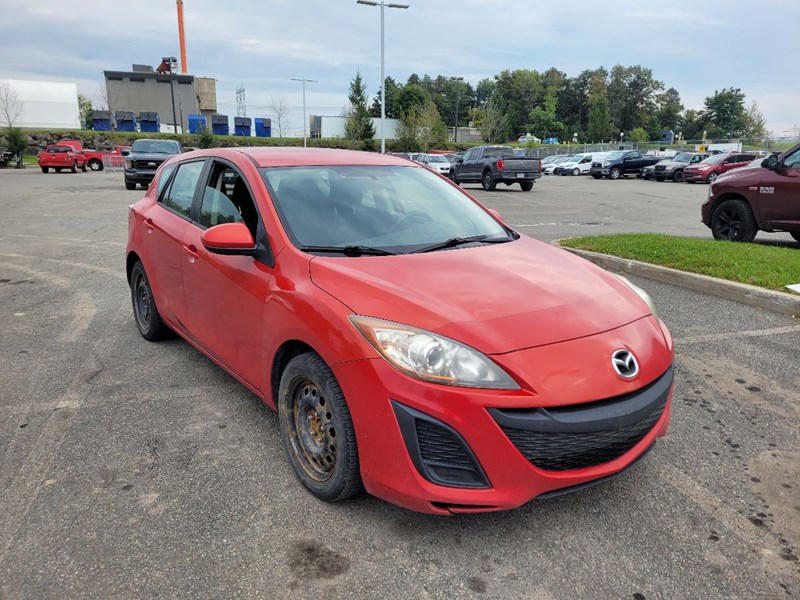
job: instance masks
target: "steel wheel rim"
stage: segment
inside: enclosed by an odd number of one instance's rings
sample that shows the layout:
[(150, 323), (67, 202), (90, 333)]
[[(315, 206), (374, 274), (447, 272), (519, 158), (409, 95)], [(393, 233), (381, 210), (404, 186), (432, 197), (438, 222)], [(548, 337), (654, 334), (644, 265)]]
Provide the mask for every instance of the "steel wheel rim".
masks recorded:
[(134, 287), (134, 303), (136, 320), (142, 330), (145, 331), (149, 328), (151, 320), (151, 304), (146, 281), (143, 275), (139, 274), (136, 279)]
[(293, 451), (301, 466), (308, 476), (319, 482), (326, 482), (332, 477), (336, 464), (336, 454), (337, 450), (336, 433), (329, 404), (319, 387), (309, 379), (301, 379), (293, 386), (289, 399), (287, 427)]
[(721, 236), (729, 240), (735, 239), (739, 234), (742, 223), (737, 211), (733, 210), (721, 210), (718, 216), (718, 225), (717, 229)]

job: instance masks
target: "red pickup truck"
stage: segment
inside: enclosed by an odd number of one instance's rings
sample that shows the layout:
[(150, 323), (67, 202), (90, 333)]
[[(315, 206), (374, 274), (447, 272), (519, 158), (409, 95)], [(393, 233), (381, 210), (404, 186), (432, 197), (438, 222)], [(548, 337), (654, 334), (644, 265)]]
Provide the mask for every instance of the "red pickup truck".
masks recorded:
[(107, 160), (111, 157), (120, 157), (115, 159), (111, 158), (112, 161), (117, 160), (119, 169), (123, 167), (123, 158), (130, 149), (130, 146), (116, 146), (114, 150), (110, 151), (99, 151), (84, 149), (83, 153), (86, 159), (87, 167), (93, 171), (100, 171), (104, 169), (104, 159)]
[(50, 168), (53, 168), (56, 172), (60, 172), (64, 169), (69, 169), (75, 174), (79, 168), (86, 173), (86, 159), (80, 150), (71, 145), (55, 144), (49, 146), (43, 151), (39, 152), (37, 157), (39, 165), (43, 173), (48, 173)]

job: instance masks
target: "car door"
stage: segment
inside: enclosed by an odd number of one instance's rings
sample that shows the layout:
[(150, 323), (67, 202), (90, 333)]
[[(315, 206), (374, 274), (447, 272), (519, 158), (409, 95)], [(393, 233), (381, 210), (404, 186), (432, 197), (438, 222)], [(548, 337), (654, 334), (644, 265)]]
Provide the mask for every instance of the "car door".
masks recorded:
[(216, 160), (211, 163), (197, 199), (193, 221), (184, 232), (182, 248), (182, 266), (185, 300), (187, 308), (185, 320), (189, 333), (194, 340), (222, 363), (258, 391), (262, 391), (266, 362), (264, 352), (264, 310), (271, 268), (252, 256), (215, 254), (207, 251), (202, 244), (201, 235), (207, 228), (224, 223), (241, 222), (248, 226), (254, 238), (266, 242), (265, 230), (255, 203), (251, 185), (264, 185), (258, 179), (248, 183), (239, 168), (227, 161)]
[(189, 224), (191, 211), (197, 186), (205, 165), (205, 160), (197, 160), (167, 166), (159, 178), (159, 188), (157, 192), (157, 201), (142, 212), (146, 253), (144, 263), (154, 294), (159, 311), (165, 319), (182, 327), (184, 318), (183, 283), (181, 264), (182, 241), (185, 231)]
[(465, 152), (460, 163), (457, 163), (457, 179), (460, 181), (464, 181), (468, 180), (469, 169), (469, 165), (471, 160), (475, 153), (475, 149), (471, 149)]
[(624, 172), (636, 172), (641, 169), (641, 161), (642, 157), (641, 153), (637, 151), (633, 151), (626, 154), (622, 166)]
[(764, 226), (790, 230), (796, 232), (800, 231), (800, 148), (784, 158), (783, 161), (775, 171), (764, 169), (765, 173), (761, 179), (758, 192), (760, 220)]
[(579, 170), (581, 174), (585, 174), (590, 172), (592, 161), (592, 155), (588, 155), (581, 160), (579, 164)]

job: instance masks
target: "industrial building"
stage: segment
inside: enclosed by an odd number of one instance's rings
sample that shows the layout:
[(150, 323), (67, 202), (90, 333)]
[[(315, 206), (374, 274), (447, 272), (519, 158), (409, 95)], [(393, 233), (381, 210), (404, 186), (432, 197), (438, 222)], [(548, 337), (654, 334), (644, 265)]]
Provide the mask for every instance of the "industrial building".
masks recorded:
[(188, 131), (190, 114), (214, 115), (217, 111), (216, 84), (215, 79), (172, 72), (163, 73), (155, 71), (152, 66), (134, 64), (131, 71), (104, 71), (107, 98), (110, 112), (129, 111), (138, 115), (143, 112), (154, 112), (158, 114), (161, 124), (171, 131), (176, 121), (180, 131)]

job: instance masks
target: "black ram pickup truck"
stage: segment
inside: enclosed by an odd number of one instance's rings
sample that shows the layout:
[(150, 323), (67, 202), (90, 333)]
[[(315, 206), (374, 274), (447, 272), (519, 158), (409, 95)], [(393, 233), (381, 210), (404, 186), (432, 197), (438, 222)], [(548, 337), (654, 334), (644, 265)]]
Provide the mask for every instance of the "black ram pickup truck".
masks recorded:
[(451, 175), (452, 179), (458, 184), (467, 183), (481, 183), (484, 189), (488, 191), (494, 190), (497, 184), (501, 182), (509, 186), (515, 183), (519, 183), (523, 191), (530, 191), (533, 187), (535, 180), (541, 177), (541, 164), (538, 158), (517, 157), (512, 147), (505, 146), (482, 146), (469, 149), (460, 159), (456, 159)]
[(596, 179), (607, 177), (614, 180), (621, 178), (628, 174), (632, 174), (641, 175), (643, 168), (657, 164), (663, 158), (655, 156), (642, 155), (640, 151), (618, 151), (612, 152), (606, 156), (600, 161), (592, 163), (590, 173)]
[(132, 144), (129, 155), (125, 157), (124, 170), (125, 189), (132, 190), (136, 189), (137, 182), (145, 189), (152, 180), (159, 166), (172, 156), (183, 152), (184, 150), (179, 142), (174, 140), (138, 139)]

